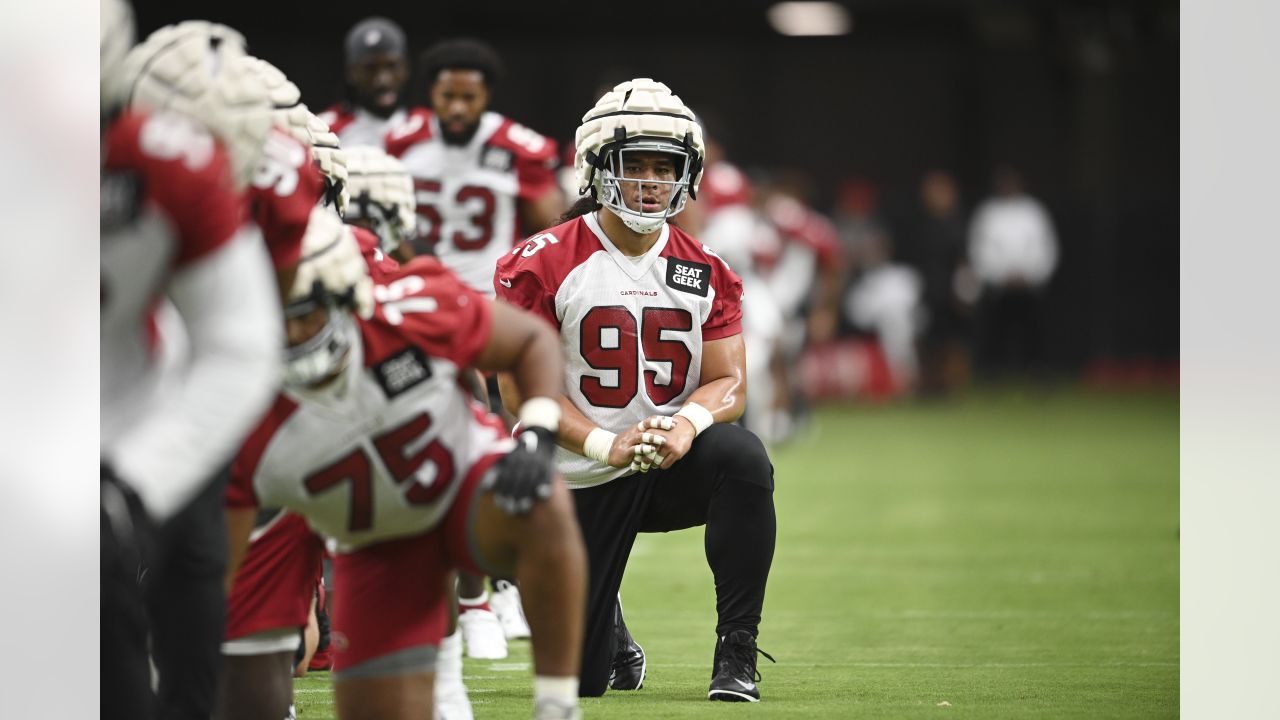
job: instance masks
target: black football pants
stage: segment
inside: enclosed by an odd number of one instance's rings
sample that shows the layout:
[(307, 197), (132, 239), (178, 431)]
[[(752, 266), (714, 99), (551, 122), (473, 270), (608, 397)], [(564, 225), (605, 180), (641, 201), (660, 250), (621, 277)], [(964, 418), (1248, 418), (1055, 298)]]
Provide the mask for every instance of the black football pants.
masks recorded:
[(222, 664), (221, 644), (225, 631), (226, 600), (223, 585), (227, 561), (228, 542), (224, 509), (224, 491), (228, 476), (225, 470), (206, 486), (192, 502), (160, 529), (156, 564), (148, 570), (144, 582), (150, 623), (152, 656), (159, 676), (159, 719), (164, 720), (208, 719), (213, 714), (217, 693), (217, 684)]
[(572, 491), (587, 551), (589, 566), (589, 588), (579, 693), (583, 697), (603, 695), (607, 686), (614, 647), (614, 619), (617, 597), (631, 548), (638, 532), (667, 532), (705, 525), (704, 547), (717, 590), (718, 636), (743, 628), (756, 636), (775, 544), (776, 526), (773, 499), (773, 469), (763, 445), (756, 436), (738, 425), (714, 424), (695, 440), (689, 453), (669, 469), (632, 474), (595, 487)]

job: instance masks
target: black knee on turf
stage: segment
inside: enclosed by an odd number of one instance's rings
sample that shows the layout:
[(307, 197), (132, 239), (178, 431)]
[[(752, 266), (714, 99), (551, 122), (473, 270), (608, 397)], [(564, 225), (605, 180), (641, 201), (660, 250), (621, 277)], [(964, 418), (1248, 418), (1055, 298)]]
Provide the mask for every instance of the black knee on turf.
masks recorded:
[(700, 451), (710, 454), (708, 461), (725, 479), (741, 481), (772, 491), (774, 487), (773, 467), (763, 444), (755, 434), (739, 425), (718, 423), (706, 429), (696, 440)]

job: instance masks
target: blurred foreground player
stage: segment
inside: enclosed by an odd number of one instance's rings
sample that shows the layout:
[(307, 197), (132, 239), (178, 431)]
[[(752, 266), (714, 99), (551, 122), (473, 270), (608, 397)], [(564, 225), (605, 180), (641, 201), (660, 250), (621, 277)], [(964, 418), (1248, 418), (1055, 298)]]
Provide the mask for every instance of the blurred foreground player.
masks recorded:
[[(760, 440), (734, 422), (745, 404), (745, 362), (741, 326), (742, 283), (724, 261), (669, 221), (697, 191), (703, 160), (701, 131), (691, 111), (663, 84), (642, 78), (617, 85), (588, 112), (576, 134), (579, 192), (584, 194), (564, 223), (532, 237), (500, 260), (494, 280), (498, 296), (533, 312), (559, 329), (566, 365), (557, 465), (571, 488), (587, 548), (590, 580), (580, 690), (585, 697), (640, 686), (645, 660), (619, 623), (617, 594), (636, 534), (705, 526), (706, 556), (715, 578), (718, 619), (709, 700), (758, 701), (756, 639), (775, 539), (772, 466)], [(520, 391), (504, 381), (503, 398), (517, 399)]]
[[(576, 700), (586, 566), (567, 491), (554, 473), (553, 454), (560, 407), (552, 398), (560, 385), (561, 363), (553, 334), (534, 318), (468, 290), (433, 258), (421, 258), (380, 277), (371, 289), (363, 261), (352, 262), (343, 283), (313, 276), (306, 252), (286, 314), (288, 344), (284, 391), (243, 447), (235, 463), (228, 501), (234, 507), (282, 507), (298, 513), (335, 545), (332, 629), (337, 710), (340, 718), (431, 718), (437, 647), (445, 631), (448, 608), (445, 578), (455, 566), (521, 579), (534, 640), (536, 717), (579, 717)], [(473, 403), (456, 381), (471, 366), (512, 372), (527, 402), (519, 410), (524, 429), (513, 444), (498, 421)]]
[[(180, 642), (157, 631), (151, 643), (158, 666), (187, 669), (164, 673), (160, 686), (162, 717), (199, 717), (211, 710), (217, 666), (205, 662), (221, 636), (221, 576), (227, 546), (215, 478), (269, 401), (278, 381), (279, 303), (269, 260), (256, 229), (242, 225), (246, 212), (226, 150), (203, 126), (174, 113), (132, 113), (113, 118), (103, 136), (101, 258), (102, 637), (101, 716), (134, 719), (154, 716), (147, 643), (148, 623), (139, 581), (145, 567), (153, 614), (183, 613), (186, 637)], [(126, 100), (122, 69), (132, 38), (132, 14), (123, 2), (108, 0), (101, 4), (102, 96), (104, 124)]]

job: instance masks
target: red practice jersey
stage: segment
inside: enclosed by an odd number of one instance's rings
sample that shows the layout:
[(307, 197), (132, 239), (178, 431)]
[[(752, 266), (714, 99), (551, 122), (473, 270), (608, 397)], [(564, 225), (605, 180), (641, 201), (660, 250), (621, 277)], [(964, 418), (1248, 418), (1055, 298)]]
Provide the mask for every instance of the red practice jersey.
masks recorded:
[(302, 241), (311, 211), (318, 203), (324, 192), (324, 179), (319, 167), (314, 161), (309, 148), (283, 131), (273, 128), (264, 145), (263, 156), (248, 191), (253, 217), (262, 231), (273, 265), (277, 269), (295, 265), (300, 259)]

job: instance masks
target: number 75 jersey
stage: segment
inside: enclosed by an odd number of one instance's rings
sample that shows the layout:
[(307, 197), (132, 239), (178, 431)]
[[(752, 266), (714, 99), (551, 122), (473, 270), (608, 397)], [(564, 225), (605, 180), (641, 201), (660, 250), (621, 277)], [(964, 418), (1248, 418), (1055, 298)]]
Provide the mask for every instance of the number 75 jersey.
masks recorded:
[(229, 507), (284, 507), (304, 516), (316, 531), (335, 540), (340, 551), (429, 531), (448, 513), (463, 478), (484, 456), (509, 451), (514, 445), (500, 421), (480, 408), (458, 382), (461, 371), (475, 361), (493, 330), (490, 300), (467, 288), (433, 258), (418, 258), (394, 271), (375, 272), (375, 312), (370, 320), (355, 319), (345, 332), (354, 340), (347, 365), (338, 379), (325, 388), (301, 391), (285, 390), (245, 442), (234, 462), (226, 498)]
[[(703, 343), (741, 333), (742, 282), (726, 263), (695, 239), (671, 224), (664, 225), (654, 246), (642, 257), (627, 257), (606, 236), (593, 213), (575, 219), (527, 239), (498, 262), (494, 284), (498, 297), (539, 315), (559, 329), (565, 361), (565, 394), (591, 422), (616, 433), (654, 414), (669, 415), (677, 411), (700, 384)], [(560, 448), (556, 462), (570, 487), (591, 487), (621, 476), (627, 470), (613, 468)]]

